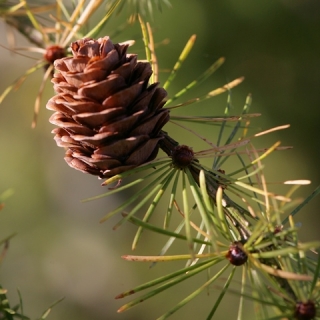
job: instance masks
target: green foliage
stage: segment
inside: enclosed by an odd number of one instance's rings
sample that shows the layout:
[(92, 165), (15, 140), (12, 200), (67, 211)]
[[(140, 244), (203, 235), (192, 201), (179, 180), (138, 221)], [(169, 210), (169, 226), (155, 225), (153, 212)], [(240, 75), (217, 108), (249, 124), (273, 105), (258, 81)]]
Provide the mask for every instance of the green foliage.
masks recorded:
[[(259, 114), (249, 112), (252, 102), (251, 94), (247, 96), (240, 114), (231, 115), (231, 90), (243, 81), (242, 77), (178, 104), (176, 100), (183, 99), (184, 95), (197, 89), (226, 61), (222, 56), (199, 76), (169, 97), (165, 106), (171, 110), (171, 124), (197, 137), (200, 142), (207, 145), (206, 149), (185, 146), (192, 151), (192, 157), (186, 165), (180, 165), (174, 156), (181, 144), (174, 137), (175, 132), (162, 132), (163, 139), (159, 144), (165, 155), (146, 164), (115, 176), (103, 182), (103, 186), (117, 185), (107, 192), (84, 201), (92, 200), (113, 195), (132, 188), (134, 192), (119, 206), (107, 213), (100, 221), (104, 222), (121, 213), (121, 218), (114, 228), (118, 228), (128, 221), (138, 227), (132, 243), (132, 249), (136, 248), (146, 230), (162, 235), (164, 242), (157, 255), (138, 256), (124, 255), (124, 259), (130, 261), (151, 262), (153, 266), (162, 262), (184, 261), (184, 266), (175, 271), (118, 294), (117, 299), (140, 293), (141, 295), (124, 304), (118, 311), (125, 311), (201, 273), (207, 276), (207, 280), (157, 319), (166, 319), (206, 290), (218, 289), (220, 293), (209, 309), (207, 319), (212, 319), (227, 292), (239, 296), (238, 319), (244, 319), (244, 304), (246, 299), (253, 303), (257, 317), (263, 319), (319, 319), (319, 283), (320, 261), (318, 253), (319, 241), (301, 242), (293, 218), (301, 209), (320, 192), (320, 186), (304, 201), (292, 199), (292, 195), (300, 185), (310, 183), (305, 180), (286, 181), (281, 184), (292, 186), (284, 196), (272, 191), (264, 172), (263, 160), (275, 152), (288, 149), (277, 142), (267, 148), (256, 148), (256, 140), (260, 137), (289, 126), (280, 126), (265, 131), (252, 133), (251, 123)], [(11, 6), (1, 4), (1, 17), (25, 35), (28, 40), (37, 47), (26, 50), (44, 53), (47, 45), (58, 45), (68, 53), (69, 42), (77, 38), (98, 36), (112, 14), (123, 9), (125, 1), (109, 1), (105, 14), (93, 27), (87, 27), (91, 17), (98, 8), (103, 8), (104, 1), (75, 2), (74, 7), (69, 7), (59, 0), (52, 6), (34, 7), (23, 1)], [(161, 9), (161, 3), (169, 6), (169, 1), (150, 1), (128, 1), (128, 7), (133, 18), (137, 16), (140, 23), (146, 56), (154, 70), (151, 82), (158, 82), (158, 60), (151, 26), (143, 18), (147, 13), (152, 14), (154, 5)], [(183, 116), (174, 114), (175, 110), (187, 106), (197, 106), (202, 102), (225, 93), (227, 102), (224, 114), (217, 116)], [(5, 289), (0, 288), (0, 318), (10, 320), (15, 318), (30, 319), (24, 315), (21, 294), (19, 306), (10, 307)], [(163, 85), (165, 89), (169, 88), (177, 77), (197, 39), (194, 34), (186, 44)], [(18, 88), (28, 75), (48, 64), (42, 57), (0, 96), (0, 103), (11, 90)], [(201, 135), (191, 126), (198, 125), (218, 126), (219, 130), (215, 140)], [(53, 64), (47, 67), (36, 101), (35, 112), (37, 116), (45, 82), (53, 71)], [(48, 33), (38, 16), (42, 14), (50, 16), (53, 12), (56, 19), (51, 21), (52, 30)], [(185, 242), (186, 253), (171, 255), (167, 253), (176, 245), (177, 240)], [(10, 235), (0, 242), (3, 247), (2, 261), (8, 247)], [(227, 173), (224, 169), (228, 160), (233, 162), (233, 170)], [(162, 211), (161, 223), (154, 217), (157, 211)], [(51, 310), (50, 306), (39, 319), (45, 319)], [(241, 283), (237, 283), (236, 276), (240, 271)], [(309, 315), (300, 314), (308, 308)], [(210, 166), (203, 161), (210, 158)], [(130, 176), (132, 181), (125, 181)]]
[[(6, 294), (8, 290), (4, 289), (0, 286), (0, 319), (7, 320), (21, 319), (24, 320), (31, 320), (31, 318), (25, 315), (24, 315), (22, 298), (20, 292), (18, 291), (20, 302), (19, 304), (11, 308), (8, 298)], [(64, 299), (65, 298), (61, 298), (50, 306), (49, 308), (44, 311), (40, 317), (35, 320), (46, 320), (51, 311), (53, 307)]]

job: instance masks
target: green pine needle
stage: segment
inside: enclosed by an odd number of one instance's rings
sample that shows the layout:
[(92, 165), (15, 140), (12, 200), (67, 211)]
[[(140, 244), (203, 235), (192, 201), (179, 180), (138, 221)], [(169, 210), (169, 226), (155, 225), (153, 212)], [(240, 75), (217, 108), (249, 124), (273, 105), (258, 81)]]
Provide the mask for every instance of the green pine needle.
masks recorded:
[(227, 264), (218, 272), (200, 287), (181, 301), (174, 307), (157, 319), (158, 320), (164, 320), (166, 319), (181, 308), (188, 303), (197, 296), (204, 290), (208, 288), (214, 281), (218, 279), (229, 266), (229, 264)]
[[(224, 296), (228, 289), (232, 279), (233, 279), (236, 268), (234, 267), (231, 272), (221, 292), (214, 305), (207, 318), (207, 320), (211, 320), (214, 315), (216, 311)], [(229, 264), (227, 264), (220, 272), (225, 270), (228, 266), (229, 268)]]
[[(122, 312), (140, 303), (145, 301), (158, 294), (170, 288), (171, 287), (176, 285), (201, 272), (207, 269), (221, 261), (221, 258), (215, 258), (210, 260), (205, 264), (201, 265), (199, 264), (186, 268), (184, 268), (182, 273), (176, 273), (175, 279), (170, 280), (163, 284), (157, 288), (135, 299), (121, 307), (117, 312)], [(135, 292), (135, 289), (129, 291)], [(123, 294), (118, 296), (122, 297)], [(169, 275), (169, 280), (171, 277)], [(164, 279), (163, 277), (159, 279)]]
[(196, 37), (196, 35), (192, 35), (188, 41), (186, 45), (180, 55), (177, 62), (176, 63), (171, 71), (171, 72), (168, 78), (163, 85), (163, 88), (166, 89), (168, 88), (177, 74), (178, 71), (181, 67), (183, 63), (189, 54), (195, 43)]
[[(179, 233), (180, 232), (175, 232), (161, 228), (157, 227), (152, 224), (147, 223), (142, 220), (141, 220), (134, 216), (131, 216), (131, 217), (127, 219), (134, 224), (145, 229), (147, 229), (156, 233), (162, 234), (166, 236), (169, 236), (175, 239), (187, 240), (186, 236)], [(192, 238), (192, 241), (196, 243), (203, 244), (211, 246), (211, 242), (195, 238)], [(122, 215), (127, 216), (127, 213)], [(159, 254), (162, 255), (164, 254)]]
[(180, 97), (184, 94), (191, 89), (196, 87), (198, 86), (210, 76), (224, 63), (225, 59), (226, 58), (220, 58), (215, 62), (202, 74), (195, 80), (190, 83), (184, 88), (177, 93), (170, 99), (167, 101), (166, 105), (168, 105), (172, 102)]
[[(160, 200), (164, 194), (169, 184), (173, 178), (176, 172), (176, 169), (173, 169), (160, 183), (159, 188), (160, 188), (156, 196), (153, 200), (146, 213), (144, 217), (143, 218), (143, 222), (148, 222), (155, 209), (159, 203)], [(140, 237), (143, 230), (143, 228), (139, 227), (133, 241), (132, 248), (134, 250)]]

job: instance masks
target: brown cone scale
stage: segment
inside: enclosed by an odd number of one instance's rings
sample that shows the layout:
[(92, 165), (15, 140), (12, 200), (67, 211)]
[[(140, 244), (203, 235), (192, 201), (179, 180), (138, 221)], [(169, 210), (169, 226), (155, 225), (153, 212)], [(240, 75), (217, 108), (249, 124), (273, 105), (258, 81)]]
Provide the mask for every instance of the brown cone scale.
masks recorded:
[(163, 107), (167, 93), (163, 88), (158, 87), (158, 83), (147, 85), (153, 70), (148, 62), (137, 61), (137, 55), (126, 53), (128, 45), (124, 44), (113, 44), (108, 36), (97, 40), (89, 39), (84, 39), (74, 42), (71, 46), (73, 57), (67, 57), (54, 61), (56, 72), (52, 81), (57, 94), (47, 102), (47, 109), (55, 111), (49, 121), (58, 127), (52, 131), (57, 145), (66, 149), (65, 161), (72, 167), (83, 172), (106, 178), (133, 168), (154, 159), (158, 152), (162, 127), (169, 121), (169, 111)]

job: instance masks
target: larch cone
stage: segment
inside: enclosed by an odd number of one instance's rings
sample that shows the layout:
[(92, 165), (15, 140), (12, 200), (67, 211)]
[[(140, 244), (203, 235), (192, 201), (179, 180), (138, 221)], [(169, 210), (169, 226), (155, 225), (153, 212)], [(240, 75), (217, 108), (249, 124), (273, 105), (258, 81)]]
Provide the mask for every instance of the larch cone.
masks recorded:
[(162, 138), (161, 129), (169, 121), (169, 110), (163, 107), (165, 103), (166, 92), (158, 83), (148, 84), (152, 71), (150, 63), (137, 60), (137, 54), (127, 54), (128, 44), (113, 44), (108, 36), (97, 40), (85, 38), (72, 43), (71, 47), (73, 56), (56, 60), (54, 64), (56, 71), (52, 80), (57, 94), (47, 102), (47, 109), (55, 111), (49, 121), (57, 127), (53, 131), (57, 145), (66, 149), (65, 160), (72, 167), (83, 172), (98, 176), (102, 178), (107, 178), (123, 172), (152, 160), (156, 157), (159, 149), (159, 142)]

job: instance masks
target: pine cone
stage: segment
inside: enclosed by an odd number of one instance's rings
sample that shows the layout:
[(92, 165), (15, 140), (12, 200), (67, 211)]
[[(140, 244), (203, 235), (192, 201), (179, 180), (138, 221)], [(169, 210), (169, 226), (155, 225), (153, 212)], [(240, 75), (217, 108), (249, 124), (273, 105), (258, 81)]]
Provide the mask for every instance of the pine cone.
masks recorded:
[(54, 64), (57, 71), (52, 80), (57, 94), (47, 102), (47, 109), (56, 111), (48, 120), (58, 127), (52, 131), (55, 135), (57, 145), (66, 149), (65, 161), (72, 167), (83, 172), (92, 174), (104, 178), (123, 172), (152, 160), (156, 157), (159, 149), (159, 142), (162, 138), (161, 129), (169, 119), (169, 111), (163, 107), (167, 93), (155, 83), (148, 86), (148, 82), (152, 72), (151, 65), (147, 62), (137, 61), (137, 55), (126, 53), (128, 44), (113, 44), (108, 36), (97, 40), (85, 38), (71, 44), (73, 56), (56, 60)]

